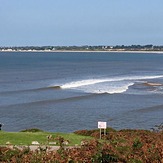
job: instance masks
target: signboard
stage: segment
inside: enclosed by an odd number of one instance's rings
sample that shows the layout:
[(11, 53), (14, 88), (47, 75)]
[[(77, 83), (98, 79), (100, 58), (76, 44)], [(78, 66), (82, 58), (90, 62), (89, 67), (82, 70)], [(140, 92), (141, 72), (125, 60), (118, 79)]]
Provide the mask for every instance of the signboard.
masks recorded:
[(98, 122), (98, 128), (101, 129), (106, 129), (107, 127), (107, 122)]

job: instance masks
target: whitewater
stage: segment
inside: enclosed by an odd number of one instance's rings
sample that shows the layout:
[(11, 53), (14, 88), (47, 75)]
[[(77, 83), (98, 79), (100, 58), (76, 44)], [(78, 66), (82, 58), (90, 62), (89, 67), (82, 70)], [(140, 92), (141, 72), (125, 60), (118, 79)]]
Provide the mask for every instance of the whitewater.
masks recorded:
[(160, 75), (156, 76), (132, 76), (120, 77), (116, 77), (104, 79), (89, 79), (77, 81), (72, 82), (68, 83), (64, 83), (66, 84), (60, 86), (60, 88), (65, 89), (72, 89), (83, 90), (84, 92), (95, 93), (111, 93), (109, 94), (118, 93), (122, 93), (128, 90), (129, 86), (131, 86), (135, 84), (133, 83), (140, 82), (144, 83), (143, 79), (144, 80), (152, 79), (163, 78), (163, 75)]

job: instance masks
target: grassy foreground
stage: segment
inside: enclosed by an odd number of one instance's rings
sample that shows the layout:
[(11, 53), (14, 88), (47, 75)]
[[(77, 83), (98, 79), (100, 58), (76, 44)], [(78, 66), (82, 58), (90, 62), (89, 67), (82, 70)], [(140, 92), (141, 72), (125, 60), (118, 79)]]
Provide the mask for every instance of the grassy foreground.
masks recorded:
[[(163, 163), (163, 129), (161, 125), (161, 129), (153, 131), (141, 130), (123, 130), (117, 131), (111, 128), (107, 128), (106, 135), (102, 135), (102, 142), (99, 138), (99, 130), (81, 130), (70, 134), (56, 133), (41, 132), (41, 131), (33, 133), (29, 132), (21, 132), (15, 133), (0, 131), (0, 144), (4, 144), (9, 140), (12, 144), (19, 145), (30, 145), (32, 141), (37, 141), (43, 144), (47, 142), (47, 136), (51, 134), (54, 139), (58, 137), (59, 143), (60, 148), (56, 151), (49, 151), (47, 147), (45, 150), (40, 149), (36, 151), (32, 151), (27, 148), (23, 150), (20, 150), (16, 148), (12, 149), (8, 147), (0, 147), (0, 162), (6, 163), (4, 162), (18, 163), (16, 162), (25, 163), (46, 163), (44, 162), (53, 163), (101, 163), (117, 162), (120, 163)], [(84, 139), (85, 139), (80, 147), (66, 148), (63, 143), (65, 140), (69, 140), (71, 145), (79, 144)]]
[[(36, 141), (39, 142), (40, 145), (46, 145), (48, 140), (47, 136), (48, 137), (50, 134), (54, 139), (57, 138), (59, 136), (63, 137), (65, 141), (66, 140), (69, 140), (69, 145), (73, 145), (72, 146), (77, 144), (80, 145), (81, 141), (84, 139), (91, 139), (91, 137), (87, 136), (78, 135), (73, 133), (55, 133), (40, 131), (42, 132), (10, 132), (0, 131), (0, 145), (5, 145), (9, 143), (13, 145), (27, 145), (27, 146), (31, 145), (32, 141)], [(54, 140), (49, 140), (52, 142), (57, 142)]]

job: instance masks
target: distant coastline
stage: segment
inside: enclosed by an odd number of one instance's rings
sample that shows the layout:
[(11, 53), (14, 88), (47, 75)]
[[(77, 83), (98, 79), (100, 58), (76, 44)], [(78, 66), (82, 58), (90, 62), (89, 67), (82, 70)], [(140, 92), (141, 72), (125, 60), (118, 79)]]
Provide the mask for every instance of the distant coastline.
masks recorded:
[(110, 46), (100, 46), (102, 45), (96, 46), (91, 46), (85, 45), (87, 46), (31, 46), (7, 47), (0, 47), (0, 52), (116, 52), (133, 53), (163, 53), (163, 46), (147, 45), (134, 45), (126, 46), (122, 45)]
[(126, 51), (122, 50), (95, 50), (97, 51), (93, 50), (16, 50), (18, 51), (14, 50), (0, 50), (0, 52), (23, 52), (21, 53), (26, 52), (34, 52), (32, 53), (39, 52), (46, 52), (53, 53), (57, 52), (55, 53), (62, 52), (79, 52), (88, 53), (86, 52), (91, 53), (91, 52), (94, 53), (99, 53), (97, 52), (104, 53), (152, 53), (163, 54), (163, 51), (146, 51), (144, 50), (140, 51), (142, 50), (137, 51), (131, 50)]

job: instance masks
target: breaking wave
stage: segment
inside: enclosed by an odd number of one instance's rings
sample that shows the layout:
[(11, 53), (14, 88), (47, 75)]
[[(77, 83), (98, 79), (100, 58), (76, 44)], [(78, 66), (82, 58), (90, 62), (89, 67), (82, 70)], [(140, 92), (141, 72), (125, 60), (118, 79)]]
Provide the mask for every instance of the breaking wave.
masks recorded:
[(129, 76), (115, 77), (111, 78), (95, 79), (90, 79), (75, 81), (66, 83), (60, 86), (55, 86), (55, 87), (63, 89), (73, 89), (78, 90), (89, 93), (111, 93), (109, 94), (118, 93), (122, 93), (128, 90), (129, 87), (135, 84), (135, 82), (139, 82), (138, 81), (151, 79), (162, 78), (163, 76), (163, 75), (158, 75), (156, 76)]

